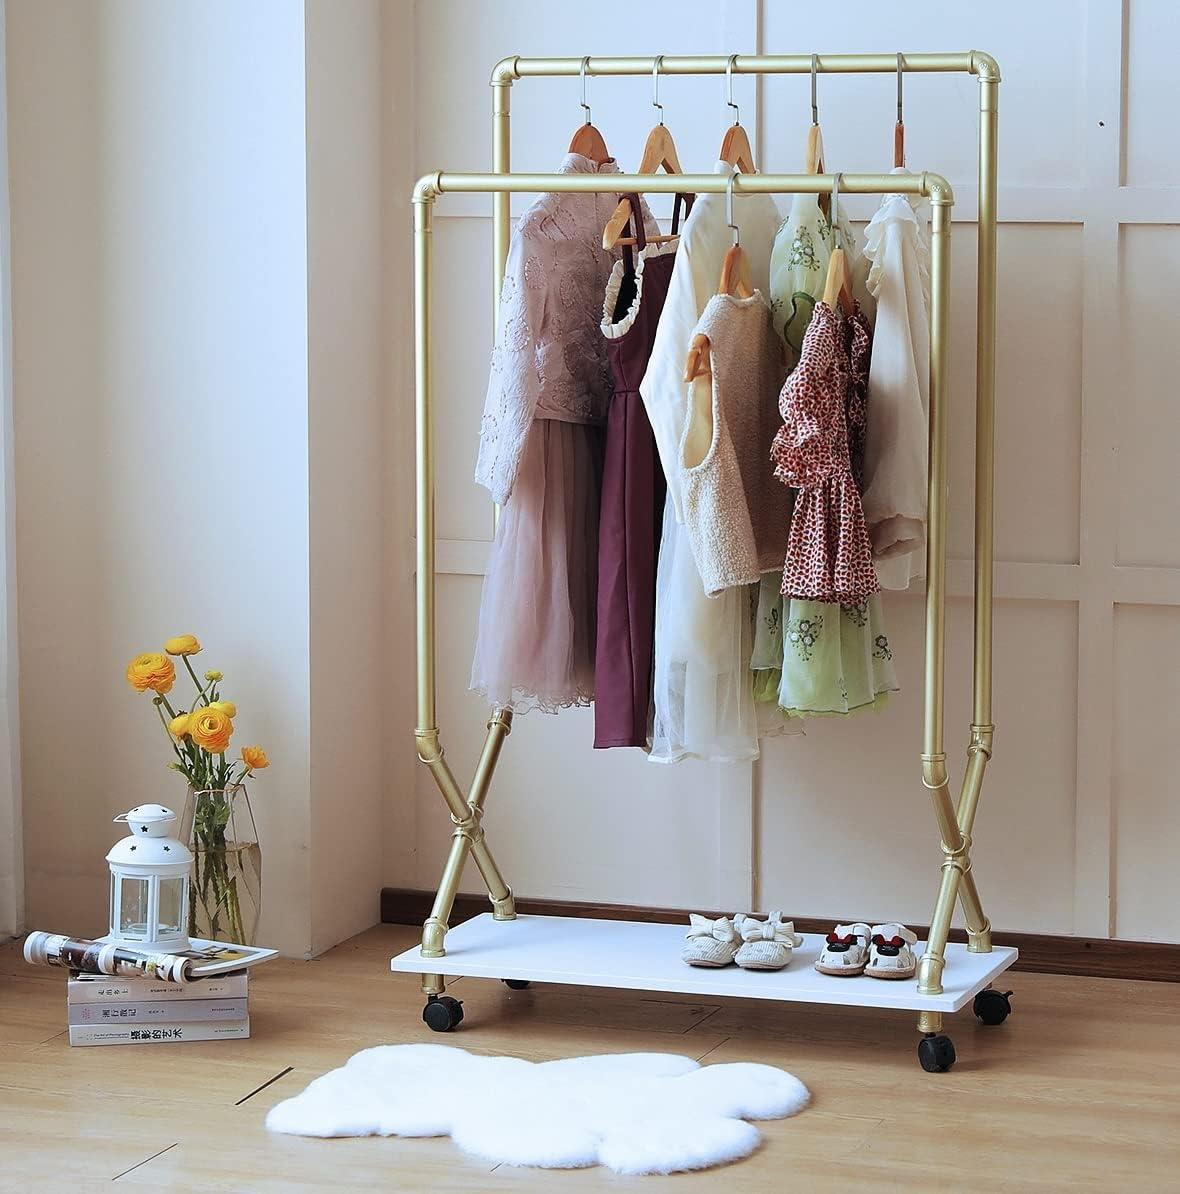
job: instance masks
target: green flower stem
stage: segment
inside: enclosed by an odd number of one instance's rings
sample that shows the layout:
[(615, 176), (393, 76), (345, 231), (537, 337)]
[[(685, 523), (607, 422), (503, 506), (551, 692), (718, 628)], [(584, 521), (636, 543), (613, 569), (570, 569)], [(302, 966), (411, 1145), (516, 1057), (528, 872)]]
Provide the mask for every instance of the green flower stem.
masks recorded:
[[(155, 705), (163, 727), (172, 747), (183, 768), (185, 761), (185, 757), (178, 746), (168, 727), (168, 723), (165, 719), (161, 705), (153, 702)], [(187, 769), (184, 773), (191, 783), (193, 778)]]
[(189, 673), (198, 691), (198, 698), (204, 691), (204, 687), (199, 680), (192, 667), (190, 661), (189, 656), (185, 655), (182, 657), (184, 665)]

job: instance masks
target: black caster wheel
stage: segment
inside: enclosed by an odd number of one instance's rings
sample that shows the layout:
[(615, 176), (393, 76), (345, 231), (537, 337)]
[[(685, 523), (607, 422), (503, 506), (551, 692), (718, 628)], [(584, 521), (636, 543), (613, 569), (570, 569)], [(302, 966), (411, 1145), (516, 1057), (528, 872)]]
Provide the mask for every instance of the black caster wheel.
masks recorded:
[(918, 1042), (918, 1058), (921, 1066), (926, 1072), (935, 1073), (946, 1072), (952, 1067), (956, 1059), (955, 1049), (950, 1038), (941, 1034), (929, 1034)]
[(514, 979), (503, 979), (502, 981), (510, 990), (523, 990), (528, 989), (531, 985), (530, 980)]
[(429, 996), (421, 1017), (429, 1028), (436, 1032), (447, 1032), (456, 1028), (463, 1019), (462, 1003), (454, 998), (445, 996)]
[(1004, 992), (991, 988), (985, 988), (974, 997), (973, 1008), (975, 1016), (985, 1025), (998, 1025), (1004, 1022), (1011, 1012), (1010, 991)]

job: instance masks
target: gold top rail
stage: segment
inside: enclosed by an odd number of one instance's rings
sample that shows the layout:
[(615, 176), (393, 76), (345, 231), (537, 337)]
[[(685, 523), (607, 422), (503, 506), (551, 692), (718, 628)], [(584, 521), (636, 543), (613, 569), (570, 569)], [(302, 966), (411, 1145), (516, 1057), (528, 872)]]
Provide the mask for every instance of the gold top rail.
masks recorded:
[[(686, 56), (664, 55), (627, 57), (603, 56), (584, 59), (577, 57), (506, 57), (495, 65), (491, 78), (492, 86), (508, 86), (517, 78), (578, 76), (584, 63), (587, 76), (650, 75), (658, 64), (660, 75), (691, 75), (724, 74), (731, 57), (724, 55)], [(971, 50), (962, 52), (902, 54), (901, 67), (903, 73), (969, 73), (997, 83), (1001, 77), (998, 62), (988, 53)], [(878, 73), (897, 74), (898, 54), (894, 53), (820, 54), (815, 59), (816, 73), (839, 74)], [(812, 54), (738, 55), (733, 59), (733, 74), (810, 74), (813, 68)]]
[(421, 177), (413, 190), (414, 202), (429, 202), (441, 193), (518, 193), (522, 192), (609, 193), (615, 192), (725, 194), (732, 177), (734, 194), (786, 194), (805, 193), (830, 194), (838, 178), (840, 193), (871, 194), (904, 193), (926, 195), (935, 206), (950, 206), (955, 202), (951, 185), (942, 175), (930, 171), (912, 175), (896, 174), (684, 174), (518, 173), (511, 174), (434, 172)]

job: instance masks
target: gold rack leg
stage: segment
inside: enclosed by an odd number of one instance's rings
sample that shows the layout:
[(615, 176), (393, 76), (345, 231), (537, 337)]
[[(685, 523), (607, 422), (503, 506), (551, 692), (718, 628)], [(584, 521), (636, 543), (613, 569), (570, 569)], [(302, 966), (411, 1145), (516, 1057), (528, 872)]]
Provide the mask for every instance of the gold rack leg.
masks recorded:
[[(421, 950), (424, 957), (445, 957), (444, 942), (455, 897), (468, 856), (473, 859), (482, 876), (498, 920), (515, 918), (514, 899), (496, 864), (485, 839), (482, 824), (483, 805), (504, 739), (511, 730), (512, 712), (508, 709), (494, 709), (469, 791), (464, 795), (445, 759), (436, 723), (435, 652), (435, 563), (433, 425), (431, 404), (430, 327), (432, 216), (438, 178), (419, 184), (414, 193), (415, 263), (415, 348), (417, 507), (417, 549), (416, 570), (418, 694), (416, 739), (418, 758), (428, 767), (448, 807), (454, 828), (452, 841), (430, 915), (424, 925)], [(445, 985), (440, 975), (424, 975), (421, 986), (427, 995), (441, 994)], [(507, 136), (505, 107), (504, 143)]]

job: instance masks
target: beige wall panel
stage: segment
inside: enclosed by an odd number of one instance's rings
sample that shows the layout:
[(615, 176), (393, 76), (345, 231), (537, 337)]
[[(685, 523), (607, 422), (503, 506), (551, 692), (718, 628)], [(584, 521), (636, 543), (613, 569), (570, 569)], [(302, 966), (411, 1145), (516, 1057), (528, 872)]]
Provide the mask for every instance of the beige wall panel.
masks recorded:
[[(486, 822), (491, 846), (512, 887), (520, 894), (606, 902), (712, 906), (717, 896), (718, 848), (716, 792), (722, 769), (701, 763), (670, 767), (649, 763), (639, 750), (593, 751), (593, 712), (576, 708), (554, 716), (535, 711), (517, 718), (500, 764)], [(438, 602), (440, 727), (448, 761), (463, 787), (470, 780), (488, 713), (483, 699), (467, 690), (482, 577), (447, 576), (440, 581)], [(417, 786), (421, 832), (416, 885), (433, 887), (449, 840), (449, 822), (430, 775), (420, 768)], [(470, 867), (463, 888), (481, 891), (479, 876)]]
[[(953, 5), (925, 2), (889, 6), (887, 14), (875, 0), (857, 0), (840, 6), (838, 20), (815, 24), (794, 3), (763, 4), (763, 43), (771, 53), (830, 49), (840, 52), (987, 50), (999, 60), (1003, 73), (999, 178), (1001, 185), (1068, 185), (1082, 180), (1076, 110), (1081, 94), (1082, 23), (1076, 0), (1055, 0), (1037, 5), (1037, 29), (1053, 32), (1030, 37), (1026, 4), (1011, 0), (978, 5)], [(914, 168), (938, 170), (954, 182), (973, 183), (976, 175), (978, 84), (966, 75), (906, 75), (906, 158)], [(876, 170), (890, 167), (897, 86), (892, 76), (851, 76), (837, 80), (820, 76), (819, 111), (829, 167), (847, 171)], [(807, 126), (810, 121), (810, 76), (771, 76), (765, 81), (765, 169), (788, 170), (802, 168)]]
[[(920, 779), (922, 603), (911, 596), (889, 601), (888, 625), (903, 691), (881, 712), (849, 719), (812, 719), (804, 737), (766, 743), (761, 769), (761, 904), (795, 915), (827, 915), (926, 922), (932, 906), (941, 856), (927, 796)], [(995, 757), (978, 818), (978, 879), (990, 917), (997, 926), (1049, 932), (1070, 932), (1072, 912), (1074, 727), (1076, 716), (1076, 618), (1073, 606), (1010, 601), (997, 606), (996, 701), (1000, 712)], [(948, 664), (947, 743), (953, 789), (961, 778), (969, 719), (970, 602), (954, 599), (948, 609)]]
[[(559, 16), (550, 0), (517, 0), (511, 5), (489, 5), (478, 0), (439, 0), (418, 7), (419, 60), (439, 62), (439, 46), (447, 46), (445, 69), (422, 72), (419, 78), (420, 169), (476, 170), (490, 168), (490, 69), (499, 58), (513, 55), (538, 56), (721, 53), (728, 45), (751, 52), (755, 43), (757, 4), (707, 0), (669, 0), (612, 6), (562, 5)], [(544, 171), (556, 169), (583, 114), (578, 78), (521, 80), (513, 86), (512, 163), (515, 170)], [(660, 97), (685, 170), (711, 171), (725, 126), (731, 121), (720, 79), (679, 77), (661, 80)], [(637, 166), (648, 129), (656, 122), (650, 76), (587, 81), (594, 122), (624, 169)], [(754, 80), (738, 78), (734, 91), (747, 127), (755, 124)], [(491, 212), (489, 196), (455, 196), (450, 211)], [(516, 196), (513, 210), (523, 210), (530, 198)], [(657, 200), (656, 211), (671, 201)]]
[(1126, 76), (1129, 82), (1126, 93), (1125, 134), (1125, 183), (1131, 186), (1180, 186), (1180, 155), (1176, 153), (1175, 120), (1177, 97), (1175, 50), (1180, 41), (1180, 7), (1171, 0), (1127, 0), (1127, 25)]
[[(1078, 560), (1082, 270), (1082, 227), (1062, 224), (1002, 224), (998, 240), (999, 301), (997, 314), (996, 517), (996, 558), (1002, 561), (1074, 563)], [(974, 434), (976, 237), (974, 224), (954, 224), (952, 236), (951, 389), (949, 422), (951, 503), (949, 519), (949, 554), (963, 559), (973, 555)]]
[(1121, 230), (1121, 342), (1116, 342), (1124, 380), (1116, 399), (1119, 407), (1117, 456), (1118, 466), (1118, 564), (1180, 566), (1180, 537), (1174, 532), (1180, 517), (1180, 491), (1177, 487), (1176, 379), (1180, 372), (1180, 337), (1176, 336), (1175, 313), (1180, 301), (1180, 225), (1127, 225)]
[(1180, 731), (1180, 670), (1180, 609), (1155, 606), (1115, 606), (1115, 636), (1115, 930), (1120, 938), (1180, 942), (1180, 868), (1176, 866), (1177, 844), (1180, 840), (1180, 794), (1171, 747)]
[(483, 283), (491, 277), (491, 223), (483, 218), (436, 218), (434, 235), (437, 290), (434, 308), (436, 328), (441, 330), (433, 352), (436, 404), (436, 514), (439, 539), (491, 539), (493, 532), (493, 507), (487, 491), (473, 483), (493, 332), (488, 286)]

